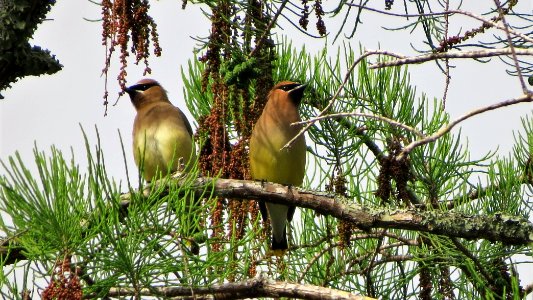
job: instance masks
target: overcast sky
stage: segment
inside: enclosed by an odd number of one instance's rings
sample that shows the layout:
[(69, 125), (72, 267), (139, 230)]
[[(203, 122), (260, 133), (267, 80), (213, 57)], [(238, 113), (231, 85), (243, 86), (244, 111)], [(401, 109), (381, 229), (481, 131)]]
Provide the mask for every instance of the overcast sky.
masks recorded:
[[(49, 20), (40, 25), (32, 43), (51, 50), (65, 67), (55, 75), (24, 78), (2, 93), (6, 99), (0, 101), (0, 159), (4, 160), (18, 150), (27, 162), (33, 159), (32, 150), (35, 142), (41, 150), (48, 150), (52, 144), (69, 154), (71, 146), (78, 162), (83, 163), (85, 155), (82, 135), (78, 123), (89, 133), (90, 142), (95, 143), (94, 125), (99, 129), (108, 172), (118, 180), (125, 181), (125, 173), (118, 135), (119, 129), (124, 139), (130, 172), (136, 172), (131, 151), (131, 130), (135, 112), (128, 97), (122, 97), (116, 106), (109, 106), (108, 116), (104, 117), (103, 99), (104, 83), (100, 73), (104, 66), (105, 50), (101, 44), (101, 23), (82, 20), (100, 18), (100, 7), (86, 1), (57, 1), (49, 16)], [(180, 67), (186, 65), (188, 59), (194, 58), (193, 50), (197, 42), (190, 37), (208, 37), (210, 25), (197, 6), (189, 4), (186, 10), (181, 10), (181, 1), (152, 1), (151, 14), (157, 23), (163, 52), (162, 58), (151, 58), (152, 78), (157, 79), (168, 91), (172, 102), (190, 116), (183, 101)], [(506, 65), (499, 62), (484, 64), (468, 61), (453, 61), (457, 68), (452, 70), (452, 83), (448, 94), (447, 109), (453, 119), (475, 108), (519, 96), (521, 92), (517, 79), (505, 74)], [(508, 153), (513, 143), (513, 131), (521, 128), (520, 117), (530, 113), (531, 104), (522, 104), (481, 115), (462, 123), (462, 135), (468, 139), (473, 158), (480, 157), (488, 151), (499, 149), (502, 154)], [(367, 13), (362, 16), (364, 24), (353, 39), (348, 42), (357, 50), (360, 42), (367, 49), (386, 49), (406, 54), (412, 54), (411, 41), (421, 48), (422, 44), (407, 32), (387, 32), (378, 27), (399, 25), (403, 20), (379, 17), (376, 13)], [(443, 95), (444, 77), (433, 63), (422, 66), (410, 66), (411, 78), (418, 91), (440, 99)], [(287, 26), (282, 32), (289, 35), (296, 47), (304, 45), (312, 52), (318, 52), (326, 40), (311, 40)], [(113, 104), (119, 88), (115, 80), (118, 60), (115, 56), (115, 63), (110, 76), (109, 84), (110, 98)], [(141, 78), (143, 68), (130, 65), (127, 78), (130, 84)], [(335, 31), (338, 25), (326, 18), (326, 24), (331, 31)], [(333, 46), (328, 42), (332, 54), (342, 44), (342, 40)], [(400, 2), (396, 7), (402, 13)], [(518, 5), (528, 5), (525, 0)]]

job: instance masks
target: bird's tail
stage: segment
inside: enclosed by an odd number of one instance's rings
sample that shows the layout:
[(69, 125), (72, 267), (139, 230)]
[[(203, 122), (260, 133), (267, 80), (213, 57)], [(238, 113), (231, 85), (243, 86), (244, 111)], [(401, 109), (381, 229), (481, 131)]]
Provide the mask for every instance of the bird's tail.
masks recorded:
[(286, 250), (288, 249), (288, 245), (286, 231), (286, 226), (283, 231), (282, 239), (279, 241), (276, 239), (274, 235), (272, 235), (272, 239), (271, 250)]
[(182, 201), (175, 208), (176, 214), (180, 217), (179, 226), (180, 235), (184, 238), (188, 248), (191, 253), (196, 255), (199, 254), (200, 246), (199, 244), (205, 242), (206, 237), (203, 232), (201, 216), (201, 199), (197, 198), (193, 195), (189, 195), (190, 198), (180, 199)]

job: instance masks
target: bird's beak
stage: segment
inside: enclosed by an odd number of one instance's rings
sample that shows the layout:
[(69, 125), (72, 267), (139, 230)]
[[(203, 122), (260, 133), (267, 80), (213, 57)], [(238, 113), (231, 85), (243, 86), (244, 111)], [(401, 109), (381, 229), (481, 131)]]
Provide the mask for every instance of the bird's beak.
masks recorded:
[(128, 87), (125, 89), (123, 90), (131, 97), (133, 97), (137, 91), (133, 88), (131, 87), (132, 86)]
[(295, 103), (297, 106), (300, 103), (305, 89), (307, 85), (308, 84), (301, 84), (297, 86), (289, 91), (288, 93), (291, 98)]

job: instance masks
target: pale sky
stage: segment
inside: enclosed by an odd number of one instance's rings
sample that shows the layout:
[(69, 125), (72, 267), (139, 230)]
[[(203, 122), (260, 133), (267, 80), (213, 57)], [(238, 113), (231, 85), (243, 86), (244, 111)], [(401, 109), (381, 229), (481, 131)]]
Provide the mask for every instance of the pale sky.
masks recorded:
[[(122, 97), (116, 106), (109, 106), (108, 116), (104, 117), (103, 99), (104, 83), (100, 73), (103, 67), (105, 51), (101, 43), (101, 23), (86, 21), (82, 18), (95, 19), (100, 18), (100, 8), (87, 1), (65, 1), (56, 3), (49, 15), (50, 20), (41, 25), (35, 34), (34, 43), (52, 51), (64, 66), (63, 70), (55, 74), (38, 77), (27, 77), (14, 84), (12, 88), (2, 92), (6, 100), (0, 101), (1, 131), (0, 158), (4, 159), (18, 150), (25, 157), (30, 156), (35, 140), (42, 151), (53, 144), (64, 150), (74, 147), (76, 153), (83, 153), (82, 138), (78, 123), (94, 138), (94, 125), (99, 127), (104, 150), (118, 155), (105, 155), (110, 166), (118, 162), (117, 168), (107, 168), (118, 178), (122, 178), (123, 169), (119, 151), (117, 130), (121, 131), (126, 145), (130, 145), (131, 126), (135, 114), (128, 97)], [(210, 26), (196, 5), (189, 4), (186, 10), (181, 10), (181, 1), (157, 1), (152, 4), (151, 14), (157, 22), (163, 54), (160, 58), (153, 57), (150, 62), (153, 73), (148, 76), (158, 80), (168, 90), (172, 103), (187, 112), (183, 99), (180, 67), (187, 65), (187, 60), (194, 57), (193, 50), (197, 43), (190, 36), (208, 36)], [(455, 118), (475, 108), (518, 96), (521, 92), (517, 79), (505, 74), (505, 64), (498, 62), (486, 64), (457, 60), (451, 74), (452, 80), (447, 102), (447, 111)], [(509, 151), (513, 142), (512, 131), (520, 129), (519, 117), (529, 112), (527, 103), (481, 115), (463, 123), (462, 133), (468, 140), (473, 155), (477, 156), (499, 147), (502, 154)], [(402, 23), (400, 19), (390, 18), (378, 18), (376, 13), (368, 13), (362, 17), (364, 24), (353, 39), (349, 41), (354, 49), (358, 49), (358, 42), (368, 49), (386, 49), (405, 54), (413, 54), (409, 42), (421, 47), (421, 43), (405, 32), (389, 32), (382, 30), (378, 26), (391, 26)], [(440, 99), (443, 95), (444, 77), (433, 63), (421, 66), (415, 65), (410, 67), (411, 78), (418, 91)], [(291, 37), (295, 46), (305, 45), (312, 52), (318, 52), (325, 42), (304, 37), (288, 26), (282, 31)], [(111, 104), (113, 103), (119, 88), (116, 82), (117, 58), (115, 56), (114, 72), (110, 73), (109, 87)], [(130, 62), (127, 79), (131, 85), (142, 77), (143, 66), (135, 66)], [(326, 24), (332, 32), (339, 26), (326, 18)], [(342, 40), (334, 45), (328, 44), (330, 54), (342, 45)], [(133, 159), (128, 161), (133, 167)]]
[[(104, 66), (105, 51), (101, 43), (101, 23), (83, 20), (100, 18), (100, 7), (86, 1), (58, 1), (48, 16), (49, 20), (40, 25), (34, 37), (33, 43), (51, 51), (64, 66), (63, 70), (53, 75), (24, 78), (2, 93), (5, 99), (0, 101), (0, 159), (4, 161), (17, 150), (28, 163), (33, 160), (32, 148), (36, 142), (40, 150), (48, 150), (53, 144), (69, 155), (71, 146), (78, 162), (83, 165), (85, 157), (83, 138), (78, 124), (82, 124), (92, 143), (96, 142), (94, 125), (99, 129), (108, 172), (117, 180), (125, 181), (125, 173), (117, 130), (123, 134), (130, 173), (136, 174), (131, 151), (131, 130), (135, 112), (127, 96), (121, 98), (116, 106), (109, 106), (108, 116), (104, 117), (103, 99), (104, 83), (101, 72)], [(197, 44), (191, 37), (205, 37), (209, 35), (210, 24), (196, 5), (189, 4), (186, 10), (181, 10), (181, 1), (152, 1), (151, 14), (157, 23), (163, 54), (159, 59), (154, 57), (149, 61), (153, 72), (148, 76), (159, 81), (169, 93), (172, 102), (186, 112), (192, 122), (183, 99), (180, 66), (187, 66), (187, 60), (195, 57), (192, 50)], [(509, 77), (505, 72), (506, 65), (498, 61), (486, 64), (468, 61), (453, 61), (457, 67), (451, 71), (452, 81), (448, 96), (446, 109), (453, 119), (473, 109), (522, 95), (517, 78)], [(521, 104), (481, 115), (467, 121), (461, 126), (463, 136), (468, 139), (473, 158), (478, 158), (488, 151), (499, 149), (501, 154), (507, 154), (513, 145), (513, 130), (521, 130), (520, 117), (530, 113), (531, 104)], [(359, 49), (359, 44), (368, 49), (385, 49), (404, 54), (413, 54), (410, 41), (421, 48), (422, 43), (407, 32), (386, 32), (379, 27), (403, 23), (400, 19), (384, 18), (374, 13), (367, 13), (362, 16), (364, 24), (350, 42), (354, 49)], [(410, 66), (411, 79), (418, 91), (427, 93), (430, 98), (443, 96), (444, 76), (432, 63), (421, 66)], [(326, 41), (306, 38), (287, 24), (282, 32), (291, 38), (295, 47), (305, 46), (316, 54)], [(115, 61), (109, 80), (110, 103), (114, 102), (119, 88), (116, 82), (118, 56)], [(131, 85), (142, 77), (143, 66), (136, 67), (130, 63), (128, 81)], [(339, 22), (325, 19), (327, 29), (335, 34)], [(328, 42), (332, 55), (344, 40), (334, 45)], [(313, 20), (308, 27), (314, 30)], [(523, 284), (530, 284), (525, 276)], [(396, 8), (402, 8), (399, 1)]]

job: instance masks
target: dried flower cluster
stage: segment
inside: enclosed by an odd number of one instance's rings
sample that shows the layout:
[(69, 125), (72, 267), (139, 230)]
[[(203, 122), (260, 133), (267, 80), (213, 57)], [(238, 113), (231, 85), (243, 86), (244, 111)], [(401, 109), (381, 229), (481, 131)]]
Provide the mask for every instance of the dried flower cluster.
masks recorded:
[[(199, 60), (207, 64), (203, 74), (202, 89), (207, 89), (209, 84), (209, 78), (214, 79), (210, 87), (214, 95), (213, 104), (210, 114), (200, 119), (197, 135), (206, 138), (200, 151), (199, 168), (206, 174), (218, 175), (224, 177), (229, 176), (229, 166), (231, 147), (227, 130), (225, 126), (228, 118), (226, 101), (228, 94), (228, 87), (223, 84), (219, 74), (222, 57), (229, 55), (223, 51), (222, 45), (227, 45), (231, 34), (231, 28), (228, 21), (227, 21), (231, 11), (231, 6), (225, 2), (219, 2), (210, 19), (212, 23), (211, 32), (206, 53)], [(224, 230), (222, 225), (225, 200), (219, 198), (216, 206), (211, 213), (211, 228), (213, 228), (212, 236), (222, 241), (224, 237)], [(212, 249), (214, 251), (220, 251), (221, 244), (215, 243)]]
[[(471, 38), (472, 38), (490, 28), (494, 26), (489, 23), (483, 23), (480, 27), (472, 29), (467, 31), (461, 36), (455, 36), (449, 37), (442, 41), (441, 42), (438, 48), (434, 49), (434, 52), (445, 52), (451, 49), (455, 45), (457, 45)], [(501, 21), (505, 15), (507, 15), (517, 3), (517, 0), (512, 0), (508, 2), (508, 7), (502, 8), (501, 13), (495, 16), (490, 19), (493, 23), (497, 23)]]
[(300, 26), (305, 30), (307, 30), (307, 26), (309, 22), (308, 17), (309, 19), (309, 9), (308, 0), (302, 0), (303, 9), (302, 10), (302, 15), (299, 21)]
[(83, 295), (79, 277), (77, 273), (71, 271), (71, 258), (68, 254), (62, 261), (57, 261), (55, 268), (54, 268), (50, 282), (47, 288), (42, 292), (42, 300), (48, 300), (54, 299), (61, 300), (71, 300), (82, 299)]
[[(402, 200), (408, 206), (410, 199), (407, 184), (411, 176), (410, 171), (410, 163), (409, 159), (405, 158), (402, 161), (397, 159), (402, 150), (400, 141), (395, 139), (389, 138), (387, 141), (387, 149), (390, 154), (379, 161), (381, 166), (378, 178), (378, 188), (375, 194), (385, 203), (390, 203), (391, 197), (393, 197), (398, 200)], [(396, 192), (393, 196), (393, 180), (395, 183), (395, 188)]]
[[(324, 21), (323, 22), (324, 11), (322, 7), (322, 0), (315, 0), (313, 7), (317, 19), (316, 26), (317, 30), (321, 36), (325, 36), (327, 33), (326, 27)], [(309, 9), (308, 0), (302, 0), (302, 6), (301, 16), (299, 20), (300, 26), (305, 30), (307, 30), (307, 26), (309, 22), (309, 16), (310, 14)]]
[[(150, 54), (150, 46), (153, 42), (153, 53), (157, 56), (161, 55), (162, 50), (159, 44), (159, 38), (156, 24), (152, 18), (147, 14), (150, 7), (148, 0), (103, 0), (101, 4), (102, 8), (103, 29), (102, 34), (102, 43), (106, 48), (106, 55), (105, 66), (102, 72), (105, 76), (107, 84), (107, 79), (112, 56), (116, 48), (120, 48), (120, 58), (121, 68), (117, 78), (122, 91), (126, 88), (127, 65), (130, 52), (135, 55), (135, 63), (137, 64), (142, 60), (145, 65), (144, 75), (151, 72), (148, 61)], [(108, 103), (107, 85), (104, 96), (106, 108)], [(128, 46), (131, 40), (131, 48)]]
[(385, 8), (386, 10), (390, 10), (391, 9), (393, 4), (394, 4), (394, 0), (385, 0)]
[[(248, 168), (248, 142), (254, 122), (259, 116), (264, 106), (269, 88), (273, 85), (271, 63), (273, 59), (272, 45), (262, 39), (268, 39), (269, 35), (263, 35), (270, 20), (264, 1), (253, 1), (245, 7), (247, 12), (242, 19), (238, 14), (240, 10), (228, 2), (218, 2), (213, 8), (211, 32), (205, 54), (199, 58), (206, 66), (203, 76), (202, 88), (211, 90), (214, 96), (210, 114), (201, 118), (197, 135), (204, 140), (200, 154), (199, 167), (206, 174), (215, 174), (226, 178), (243, 179), (250, 179)], [(254, 220), (258, 217), (259, 213), (256, 201), (235, 201), (231, 199), (218, 199), (217, 205), (211, 213), (211, 226), (214, 230), (211, 236), (222, 242), (231, 238), (243, 238), (250, 217)], [(250, 95), (249, 86), (255, 79), (255, 96)], [(213, 251), (221, 250), (222, 244), (213, 244)], [(238, 136), (230, 141), (230, 128)], [(251, 44), (256, 44), (257, 49), (251, 51)], [(250, 274), (256, 272), (250, 269)], [(227, 215), (228, 222), (224, 222)]]
[[(336, 165), (336, 174), (332, 174), (330, 183), (325, 185), (325, 189), (327, 192), (331, 192), (344, 197), (347, 197), (347, 181), (344, 174), (342, 174), (341, 167), (338, 165)], [(350, 246), (350, 239), (353, 232), (356, 226), (349, 221), (341, 220), (338, 224), (337, 229), (339, 234), (340, 240), (340, 248), (342, 249)]]
[(314, 6), (315, 14), (317, 18), (316, 28), (321, 36), (325, 36), (327, 33), (326, 27), (324, 22), (323, 19), (324, 14), (325, 14), (322, 7), (322, 1), (320, 0), (315, 0)]

